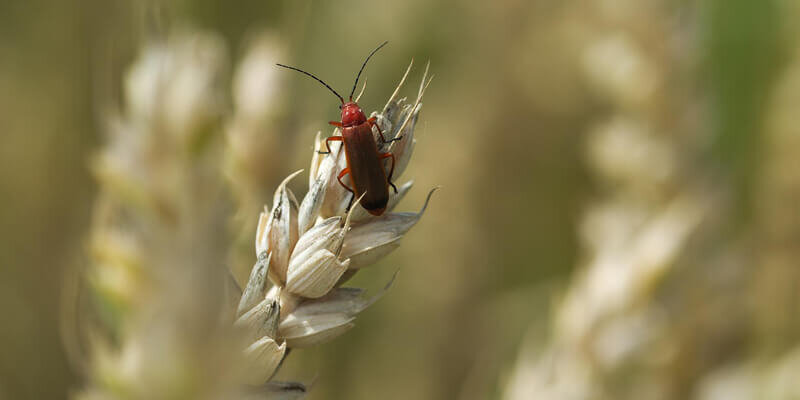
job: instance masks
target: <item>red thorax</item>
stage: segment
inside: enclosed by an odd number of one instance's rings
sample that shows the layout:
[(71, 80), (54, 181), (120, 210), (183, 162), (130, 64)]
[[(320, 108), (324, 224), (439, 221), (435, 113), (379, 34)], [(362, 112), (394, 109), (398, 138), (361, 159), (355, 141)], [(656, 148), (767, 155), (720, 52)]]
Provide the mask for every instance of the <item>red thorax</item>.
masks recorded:
[(347, 127), (356, 126), (362, 124), (367, 120), (365, 115), (357, 103), (351, 101), (346, 103), (342, 107), (341, 118), (341, 122), (343, 127)]

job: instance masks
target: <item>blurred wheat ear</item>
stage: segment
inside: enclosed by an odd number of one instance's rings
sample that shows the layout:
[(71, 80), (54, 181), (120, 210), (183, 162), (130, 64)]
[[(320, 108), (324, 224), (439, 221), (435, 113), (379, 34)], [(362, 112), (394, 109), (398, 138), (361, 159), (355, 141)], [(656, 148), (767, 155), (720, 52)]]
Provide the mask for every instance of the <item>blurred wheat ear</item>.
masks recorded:
[[(601, 189), (601, 195), (591, 203), (579, 227), (585, 260), (572, 280), (554, 312), (553, 326), (547, 340), (531, 337), (504, 392), (505, 399), (546, 398), (638, 398), (628, 393), (646, 393), (653, 398), (669, 398), (669, 388), (657, 385), (657, 369), (647, 364), (649, 352), (655, 347), (671, 345), (669, 316), (664, 310), (656, 291), (679, 266), (679, 260), (686, 257), (691, 239), (695, 237), (715, 204), (716, 197), (703, 179), (707, 173), (697, 166), (691, 171), (686, 167), (692, 151), (699, 152), (687, 138), (700, 131), (694, 120), (674, 120), (669, 112), (688, 113), (696, 104), (685, 96), (685, 81), (666, 72), (672, 68), (686, 74), (687, 56), (668, 46), (660, 47), (651, 42), (655, 37), (668, 42), (676, 40), (680, 28), (658, 21), (659, 10), (657, 4), (623, 1), (612, 8), (597, 4), (591, 13), (576, 9), (575, 19), (581, 18), (588, 32), (583, 39), (580, 60), (585, 81), (607, 104), (609, 111), (587, 134), (587, 161)], [(614, 28), (619, 26), (635, 26), (629, 30)], [(651, 21), (640, 27), (637, 21)]]
[[(697, 58), (708, 57), (686, 49), (716, 53), (705, 61), (718, 65), (735, 64), (734, 60), (770, 59), (776, 39), (765, 26), (777, 23), (775, 9), (797, 17), (796, 6), (744, 2), (734, 8), (727, 2), (712, 2), (708, 9), (687, 4), (680, 11), (681, 18), (662, 18), (669, 8), (659, 2), (618, 1), (580, 15), (591, 34), (585, 35), (583, 62), (589, 83), (602, 95), (612, 112), (588, 136), (588, 160), (603, 193), (585, 215), (580, 232), (586, 260), (572, 280), (555, 313), (554, 327), (546, 341), (532, 336), (505, 391), (506, 399), (548, 398), (657, 399), (690, 398), (701, 400), (740, 399), (793, 399), (800, 393), (795, 377), (800, 365), (800, 326), (787, 310), (796, 309), (800, 276), (797, 267), (799, 223), (796, 210), (800, 184), (797, 165), (798, 135), (796, 107), (800, 85), (800, 51), (794, 30), (790, 63), (766, 108), (765, 132), (761, 132), (760, 106), (751, 102), (755, 94), (767, 96), (772, 76), (762, 73), (775, 67), (770, 62), (721, 73), (712, 66), (715, 83), (707, 86)], [(742, 215), (742, 193), (752, 185), (758, 188), (747, 194), (759, 203), (747, 229), (730, 227), (749, 218)], [(761, 144), (766, 144), (758, 181), (746, 182), (754, 168), (748, 162)], [(720, 153), (737, 161), (709, 162), (704, 142), (724, 143)], [(707, 29), (706, 38), (695, 36), (679, 20), (693, 13), (692, 23)], [(731, 41), (731, 31), (753, 42)], [(735, 90), (719, 89), (733, 81)], [(687, 39), (707, 43), (686, 45)]]
[(225, 231), (228, 203), (218, 165), (221, 121), (225, 107), (225, 91), (221, 84), (227, 71), (227, 56), (224, 44), (216, 35), (186, 30), (146, 44), (126, 75), (124, 105), (119, 113), (109, 118), (105, 145), (90, 164), (100, 186), (90, 238), (90, 254), (94, 263), (86, 274), (92, 293), (92, 302), (100, 323), (89, 328), (90, 355), (87, 387), (75, 396), (84, 399), (127, 398), (221, 398), (230, 392), (229, 377), (218, 372), (234, 362), (225, 330), (219, 327), (222, 295), (219, 283), (226, 275), (223, 268), (227, 245)]
[(282, 179), (281, 174), (287, 169), (283, 167), (289, 158), (285, 148), (289, 146), (289, 140), (297, 135), (280, 134), (288, 107), (285, 89), (286, 74), (274, 67), (276, 60), (286, 59), (287, 49), (278, 36), (268, 31), (260, 31), (250, 36), (244, 55), (237, 65), (232, 77), (233, 113), (225, 125), (225, 135), (226, 141), (224, 171), (235, 201), (235, 214), (231, 222), (234, 239), (229, 262), (234, 277), (240, 286), (246, 283), (251, 254), (252, 236), (257, 221), (253, 216), (271, 196), (275, 184)]

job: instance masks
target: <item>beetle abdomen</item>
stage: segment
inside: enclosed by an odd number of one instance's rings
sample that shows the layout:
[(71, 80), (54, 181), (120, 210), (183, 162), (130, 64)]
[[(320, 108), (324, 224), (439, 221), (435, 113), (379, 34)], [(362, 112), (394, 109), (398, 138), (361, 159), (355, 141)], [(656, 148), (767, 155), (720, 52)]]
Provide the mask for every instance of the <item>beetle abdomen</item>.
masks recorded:
[(360, 204), (373, 215), (381, 215), (385, 209), (388, 202), (388, 187), (386, 174), (383, 163), (380, 159), (376, 143), (373, 136), (372, 131), (368, 123), (363, 123), (355, 126), (342, 128), (342, 133), (352, 184), (356, 197), (365, 194)]

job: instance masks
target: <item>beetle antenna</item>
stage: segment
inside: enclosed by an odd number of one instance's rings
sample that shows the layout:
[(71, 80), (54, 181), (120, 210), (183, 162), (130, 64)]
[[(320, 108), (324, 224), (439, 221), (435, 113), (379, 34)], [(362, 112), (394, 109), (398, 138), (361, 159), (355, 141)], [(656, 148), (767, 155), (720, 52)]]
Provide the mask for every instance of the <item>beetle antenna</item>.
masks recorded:
[(281, 64), (275, 64), (278, 66), (296, 71), (304, 74), (314, 79), (319, 82), (336, 95), (344, 105), (344, 101), (341, 95), (339, 95), (336, 91), (323, 81), (319, 78), (310, 73), (297, 68)]
[(365, 60), (360, 69), (354, 84), (349, 98), (350, 100), (351, 101), (359, 79), (361, 74), (363, 71), (366, 65), (369, 60), (376, 52), (387, 44), (388, 44), (388, 41), (386, 41), (380, 45), (371, 52)]

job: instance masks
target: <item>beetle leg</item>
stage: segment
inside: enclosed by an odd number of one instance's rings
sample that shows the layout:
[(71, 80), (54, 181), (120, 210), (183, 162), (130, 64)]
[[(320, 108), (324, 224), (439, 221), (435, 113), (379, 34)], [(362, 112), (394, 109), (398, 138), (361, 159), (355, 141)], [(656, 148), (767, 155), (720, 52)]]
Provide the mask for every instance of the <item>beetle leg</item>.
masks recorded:
[(399, 193), (396, 187), (393, 183), (392, 181), (392, 177), (395, 166), (396, 160), (394, 154), (390, 153), (386, 152), (388, 153), (384, 153), (380, 154), (380, 159), (391, 158), (392, 162), (392, 163), (389, 174), (387, 179), (388, 183), (394, 190), (395, 194)]
[(343, 124), (341, 122), (337, 121), (330, 121), (329, 124), (339, 128), (343, 128)]
[(384, 136), (382, 131), (378, 124), (376, 123), (377, 119), (377, 117), (372, 117), (366, 120), (370, 124), (370, 126), (375, 126), (377, 129), (380, 135), (382, 142), (382, 144), (389, 143), (402, 139), (402, 136), (397, 137), (387, 141)]
[(372, 117), (368, 119), (367, 118), (367, 122), (372, 126), (376, 127), (379, 133), (381, 140), (381, 144), (390, 143), (401, 139), (403, 137), (394, 138), (390, 140), (387, 141), (379, 125), (376, 123), (377, 119), (376, 117)]
[(372, 126), (376, 127), (379, 133), (381, 140), (381, 144), (386, 143), (386, 140), (379, 125), (376, 123), (377, 119), (376, 117), (372, 117), (368, 119), (367, 120), (367, 121), (372, 128)]
[(337, 179), (342, 186), (351, 193), (351, 198), (345, 211), (345, 212), (349, 212), (354, 200), (355, 194), (354, 190), (350, 188), (341, 181), (342, 177), (343, 177), (349, 173), (350, 173), (350, 168), (348, 167), (346, 168), (345, 168), (338, 174)]
[(331, 150), (329, 144), (330, 141), (341, 141), (344, 139), (340, 136), (332, 136), (327, 138), (325, 142), (327, 150), (327, 152), (319, 151), (318, 150), (318, 154), (330, 154)]
[(350, 173), (350, 168), (348, 167), (346, 168), (345, 168), (338, 174), (337, 179), (339, 182), (344, 188), (354, 194), (354, 190), (349, 187), (345, 184), (343, 183), (341, 179), (346, 175)]

